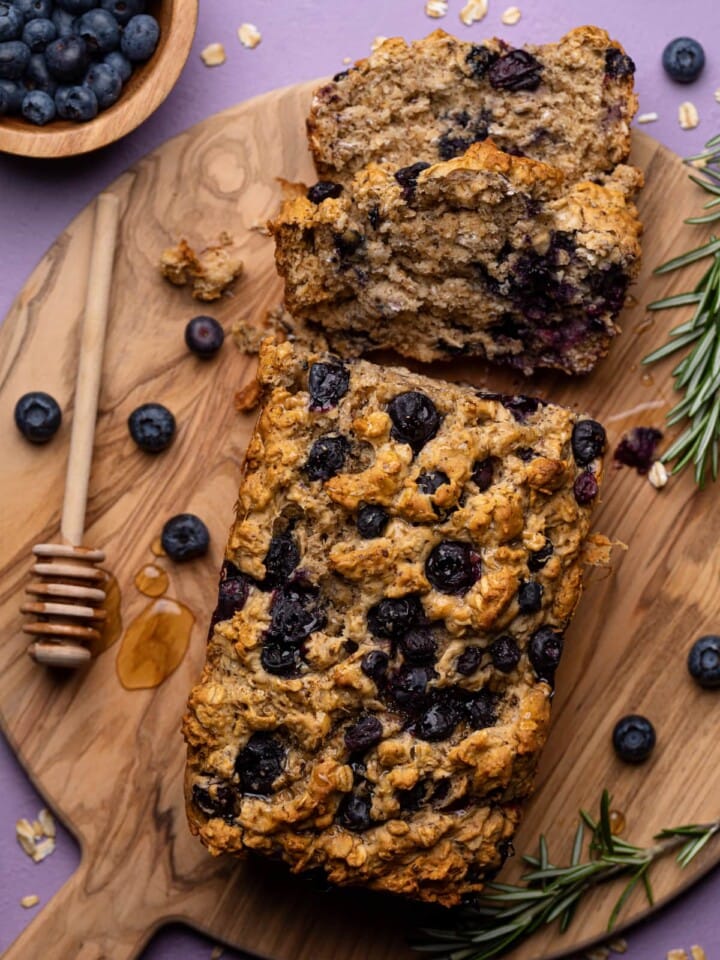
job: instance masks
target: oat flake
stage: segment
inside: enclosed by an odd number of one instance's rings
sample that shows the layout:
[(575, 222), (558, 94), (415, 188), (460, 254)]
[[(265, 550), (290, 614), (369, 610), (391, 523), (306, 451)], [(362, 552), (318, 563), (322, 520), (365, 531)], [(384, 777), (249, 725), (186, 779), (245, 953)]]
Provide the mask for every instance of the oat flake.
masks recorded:
[(36, 906), (39, 902), (39, 896), (34, 894), (28, 895), (22, 897), (20, 901), (20, 905), (24, 908), (28, 909)]
[(637, 122), (640, 124), (644, 124), (654, 122), (658, 120), (658, 114), (655, 112), (649, 112), (641, 114), (637, 117)]
[(44, 838), (36, 843), (32, 857), (33, 861), (37, 863), (41, 862), (53, 853), (55, 849), (55, 840), (52, 838)]
[(212, 951), (210, 956), (210, 960), (219, 960), (224, 955), (224, 951), (223, 947), (219, 945), (215, 945)]
[(460, 12), (460, 19), (466, 26), (470, 26), (474, 22), (482, 20), (486, 15), (488, 11), (488, 0), (469, 0)]
[(655, 461), (650, 468), (648, 475), (648, 479), (652, 486), (657, 489), (663, 488), (668, 483), (668, 473), (664, 464), (660, 461)]
[(446, 0), (426, 0), (425, 9), (425, 13), (428, 17), (435, 18), (443, 18), (447, 13), (448, 4)]
[(261, 41), (262, 37), (260, 32), (256, 26), (250, 23), (243, 23), (238, 30), (238, 36), (243, 46), (249, 49), (253, 49), (258, 46)]
[(200, 55), (206, 66), (211, 67), (221, 65), (225, 62), (226, 56), (224, 46), (220, 43), (211, 43), (202, 50)]
[(720, 103), (720, 88), (719, 88), (715, 91), (714, 96), (716, 101)]
[(617, 938), (607, 943), (612, 953), (623, 954), (627, 952), (628, 945), (626, 940), (622, 938)]
[(374, 52), (389, 38), (381, 35), (377, 35), (374, 39), (371, 44), (371, 51)]
[(689, 101), (681, 102), (678, 112), (679, 122), (682, 129), (692, 129), (698, 126), (699, 122), (699, 115), (697, 109), (693, 103)]
[(692, 960), (707, 960), (705, 951), (702, 947), (694, 944), (691, 948), (691, 952)]
[(44, 832), (45, 836), (52, 838), (56, 837), (56, 825), (53, 815), (45, 808), (38, 813), (38, 820), (41, 825)]
[(609, 950), (605, 947), (599, 947), (584, 953), (585, 960), (606, 960), (609, 956)]
[(344, 65), (348, 65), (352, 63), (352, 58), (347, 56), (342, 58), (342, 62)]
[(682, 949), (673, 949), (675, 950), (670, 950), (667, 954), (666, 960), (688, 960), (688, 957), (686, 951)]
[(521, 18), (521, 10), (516, 6), (511, 6), (505, 10), (501, 17), (501, 22), (505, 25), (515, 25)]

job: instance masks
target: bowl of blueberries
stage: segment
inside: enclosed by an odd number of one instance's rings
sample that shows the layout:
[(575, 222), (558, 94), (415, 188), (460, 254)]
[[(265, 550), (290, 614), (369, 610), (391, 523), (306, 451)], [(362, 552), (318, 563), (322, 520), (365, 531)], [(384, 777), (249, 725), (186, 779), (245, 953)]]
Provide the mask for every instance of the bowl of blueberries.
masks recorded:
[(86, 153), (117, 140), (141, 124), (165, 99), (177, 80), (189, 54), (197, 22), (198, 0), (0, 0), (0, 152), (37, 157), (63, 157)]

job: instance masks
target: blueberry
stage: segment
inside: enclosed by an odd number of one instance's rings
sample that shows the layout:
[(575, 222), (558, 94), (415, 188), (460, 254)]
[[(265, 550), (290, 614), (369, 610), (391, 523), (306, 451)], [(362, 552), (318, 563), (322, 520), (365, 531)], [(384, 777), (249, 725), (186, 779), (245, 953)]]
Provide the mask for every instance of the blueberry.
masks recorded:
[(264, 559), (264, 564), (266, 572), (262, 586), (266, 589), (272, 589), (284, 586), (292, 573), (298, 565), (300, 560), (300, 553), (297, 544), (290, 531), (274, 536), (271, 540), (269, 547)]
[(184, 335), (187, 348), (202, 359), (210, 358), (217, 354), (224, 342), (224, 331), (220, 323), (211, 316), (200, 315), (191, 319), (186, 326)]
[(122, 78), (113, 67), (105, 63), (93, 63), (85, 75), (84, 84), (92, 90), (96, 97), (100, 109), (106, 109), (117, 101), (122, 89)]
[(72, 35), (65, 37), (61, 37), (46, 46), (45, 54), (48, 67), (51, 74), (62, 83), (71, 83), (82, 78), (88, 65), (88, 56), (84, 41), (76, 35)]
[(254, 732), (235, 760), (235, 770), (240, 779), (241, 789), (246, 793), (265, 795), (270, 794), (274, 782), (281, 774), (285, 765), (286, 751), (278, 737), (268, 732)]
[(714, 635), (706, 635), (696, 641), (689, 652), (687, 664), (690, 674), (702, 687), (711, 688), (720, 687), (720, 636)]
[(74, 17), (82, 14), (97, 6), (97, 0), (56, 0), (56, 5)]
[(8, 79), (0, 78), (0, 96), (2, 96), (6, 106), (5, 112), (10, 115), (18, 114), (21, 110), (24, 97), (27, 92), (27, 89), (24, 83), (13, 81)]
[(249, 590), (249, 579), (230, 561), (226, 559), (221, 570), (217, 605), (212, 618), (212, 625), (220, 621), (231, 619), (235, 613), (242, 609), (246, 601)]
[(378, 650), (372, 650), (363, 656), (361, 663), (361, 669), (363, 673), (371, 679), (379, 686), (384, 679), (388, 669), (389, 657), (384, 651)]
[(84, 40), (90, 55), (94, 57), (100, 57), (118, 48), (120, 41), (120, 28), (116, 19), (107, 11), (96, 8), (81, 15), (75, 23), (75, 33)]
[(56, 29), (56, 33), (57, 37), (62, 38), (73, 35), (75, 18), (72, 14), (61, 8), (56, 8), (51, 15), (51, 19)]
[(19, 9), (15, 6), (8, 2), (0, 2), (0, 41), (6, 41), (19, 39), (23, 30), (24, 18)]
[(216, 781), (203, 786), (193, 783), (192, 792), (192, 799), (195, 806), (209, 817), (220, 817), (224, 819), (232, 818), (234, 811), (235, 792), (230, 784)]
[(613, 746), (618, 757), (622, 760), (629, 763), (641, 763), (649, 757), (656, 743), (656, 735), (652, 723), (645, 717), (638, 715), (628, 715), (619, 720), (614, 728), (612, 736)]
[(350, 68), (345, 70), (337, 73), (332, 77), (333, 82), (339, 82), (348, 77), (350, 73)]
[(543, 626), (534, 632), (531, 638), (529, 649), (529, 659), (539, 680), (544, 680), (552, 684), (555, 672), (560, 661), (563, 649), (563, 636), (548, 626)]
[(515, 455), (519, 457), (522, 461), (527, 462), (533, 459), (536, 455), (535, 451), (529, 447), (519, 447), (514, 450)]
[(408, 391), (398, 395), (388, 404), (388, 412), (392, 422), (391, 437), (398, 442), (409, 444), (415, 454), (431, 439), (437, 434), (441, 422), (441, 418), (432, 400), (423, 393), (416, 391)]
[(348, 441), (344, 436), (327, 434), (314, 441), (303, 469), (310, 480), (318, 480), (325, 481), (336, 475), (343, 467), (350, 445)]
[(536, 613), (541, 609), (542, 603), (543, 588), (541, 584), (533, 580), (529, 580), (520, 582), (518, 593), (518, 601), (521, 613), (526, 614)]
[(10, 94), (2, 87), (0, 87), (0, 116), (8, 115), (10, 112)]
[(691, 83), (699, 77), (705, 65), (705, 56), (703, 48), (696, 40), (686, 37), (680, 37), (667, 44), (662, 55), (663, 66), (668, 75), (674, 80), (681, 83)]
[(294, 647), (270, 640), (266, 640), (263, 645), (261, 653), (261, 664), (267, 673), (287, 678), (297, 674), (300, 663), (299, 651)]
[(479, 668), (483, 655), (483, 648), (472, 645), (465, 648), (463, 652), (457, 659), (455, 665), (457, 672), (464, 676), (470, 676)]
[(497, 695), (486, 689), (483, 689), (470, 697), (466, 704), (466, 710), (469, 723), (473, 729), (483, 729), (494, 725), (497, 721)]
[(360, 718), (347, 729), (344, 739), (347, 749), (351, 752), (365, 751), (375, 745), (382, 739), (383, 729), (381, 721), (375, 715), (367, 714)]
[(174, 416), (166, 407), (157, 403), (146, 403), (135, 409), (128, 418), (128, 427), (133, 440), (144, 451), (150, 453), (158, 453), (169, 447), (175, 435), (176, 425)]
[(204, 555), (208, 551), (210, 538), (208, 529), (201, 519), (192, 514), (186, 513), (173, 516), (164, 524), (161, 536), (161, 544), (167, 555), (173, 560), (178, 562), (187, 561)]
[(540, 406), (541, 402), (538, 398), (521, 395), (507, 396), (503, 395), (500, 401), (505, 408), (511, 413), (516, 421), (521, 422), (525, 422)]
[(314, 632), (323, 626), (324, 618), (316, 606), (314, 593), (293, 583), (277, 591), (272, 602), (271, 613), (271, 623), (266, 636), (273, 643), (297, 647)]
[(373, 504), (369, 504), (359, 507), (357, 518), (357, 528), (361, 537), (368, 539), (382, 536), (389, 520), (389, 515), (383, 507)]
[(662, 432), (654, 428), (642, 427), (635, 427), (627, 434), (623, 436), (614, 453), (614, 459), (618, 462), (636, 469), (640, 475), (646, 474), (654, 461), (656, 448), (663, 436)]
[(349, 830), (358, 831), (363, 831), (367, 829), (371, 826), (372, 822), (370, 814), (370, 802), (365, 798), (350, 794), (343, 798), (338, 808), (337, 819), (340, 824)]
[(25, 438), (31, 442), (37, 444), (45, 443), (53, 437), (61, 425), (62, 415), (61, 410), (56, 400), (47, 393), (36, 391), (24, 395), (17, 401), (14, 411), (15, 422), (18, 428)]
[(31, 53), (29, 47), (20, 40), (11, 40), (0, 43), (0, 78), (11, 80), (19, 80), (26, 71), (30, 58)]
[(338, 198), (342, 192), (343, 188), (341, 184), (330, 181), (319, 181), (308, 189), (306, 198), (315, 204), (319, 204), (329, 198)]
[(536, 58), (526, 51), (521, 49), (513, 49), (493, 62), (488, 71), (488, 76), (490, 84), (493, 88), (513, 91), (534, 90), (541, 84), (541, 74), (543, 67)]
[(492, 64), (498, 59), (498, 55), (485, 46), (473, 44), (469, 52), (466, 57), (466, 63), (470, 69), (473, 78), (479, 80), (483, 78), (487, 73)]
[(512, 672), (520, 661), (521, 653), (516, 641), (511, 636), (503, 635), (495, 640), (490, 646), (489, 651), (495, 668), (504, 673), (508, 673)]
[(45, 19), (49, 18), (53, 8), (53, 4), (52, 0), (13, 0), (14, 5), (24, 17), (25, 22), (40, 18)]
[(22, 36), (22, 40), (30, 49), (32, 53), (39, 53), (43, 51), (49, 43), (56, 39), (57, 35), (57, 31), (54, 23), (49, 19), (37, 19), (28, 21), (23, 30)]
[(100, 0), (99, 6), (113, 15), (116, 21), (122, 26), (126, 25), (131, 18), (136, 15), (145, 13), (146, 7), (146, 0)]
[(444, 695), (438, 694), (436, 700), (422, 713), (415, 726), (415, 734), (420, 739), (431, 742), (435, 742), (447, 739), (453, 732), (461, 718), (461, 709), (458, 700), (449, 690)]
[(602, 455), (605, 449), (606, 441), (606, 432), (599, 422), (589, 419), (577, 421), (572, 430), (571, 443), (574, 459), (580, 466), (585, 466)]
[(431, 663), (435, 661), (437, 654), (437, 642), (431, 631), (425, 627), (411, 629), (399, 639), (399, 645), (405, 661), (412, 663)]
[(591, 503), (595, 498), (600, 490), (596, 479), (593, 473), (589, 471), (585, 471), (578, 476), (575, 481), (573, 486), (573, 490), (576, 501), (580, 506), (585, 506)]
[(477, 486), (481, 492), (486, 490), (493, 484), (493, 475), (494, 471), (492, 458), (488, 457), (480, 461), (476, 461), (473, 466), (473, 471), (471, 475), (471, 479)]
[(133, 71), (133, 65), (119, 50), (109, 52), (105, 57), (102, 62), (113, 68), (120, 77), (123, 84), (129, 79)]
[(635, 72), (635, 64), (631, 58), (615, 47), (611, 47), (606, 50), (605, 57), (605, 72), (608, 77), (615, 79), (622, 79), (633, 76)]
[(76, 122), (86, 122), (92, 120), (98, 113), (98, 102), (94, 93), (89, 87), (81, 86), (64, 86), (57, 89), (55, 100), (58, 113), (62, 118), (72, 120)]
[(409, 595), (399, 598), (385, 598), (369, 609), (367, 616), (367, 620), (370, 631), (376, 637), (388, 639), (398, 639), (410, 629), (424, 622), (424, 614), (421, 602), (417, 595)]
[(348, 228), (341, 233), (334, 235), (333, 240), (335, 248), (339, 256), (343, 259), (351, 257), (359, 248), (363, 242), (363, 235), (353, 228)]
[(552, 542), (546, 537), (545, 544), (538, 550), (530, 553), (528, 559), (528, 569), (532, 572), (537, 572), (545, 567), (548, 561), (554, 552), (554, 547)]
[(460, 541), (443, 540), (432, 549), (425, 563), (425, 573), (431, 585), (441, 592), (449, 594), (465, 594), (479, 578), (481, 569), (480, 559), (470, 544)]
[(401, 194), (403, 199), (408, 202), (412, 201), (417, 185), (417, 181), (419, 174), (431, 165), (426, 162), (418, 162), (409, 166), (399, 169), (395, 173), (395, 179), (402, 189)]
[[(53, 98), (57, 90), (58, 85), (56, 80), (50, 75), (43, 54), (38, 53), (31, 56), (25, 77), (25, 81), (28, 89), (39, 91), (49, 94)], [(56, 107), (53, 99), (53, 117), (56, 112)]]
[(141, 14), (132, 17), (128, 22), (122, 35), (121, 44), (122, 53), (130, 60), (134, 62), (148, 60), (154, 52), (159, 38), (159, 26), (157, 20), (152, 16)]
[(428, 495), (434, 494), (442, 486), (449, 483), (449, 477), (442, 471), (427, 471), (419, 475), (416, 482), (419, 489), (424, 493)]
[(27, 93), (23, 100), (22, 109), (22, 114), (27, 120), (36, 125), (41, 126), (50, 122), (55, 118), (56, 112), (55, 103), (53, 97), (49, 94), (41, 90), (34, 90)]
[(347, 369), (343, 364), (339, 363), (314, 363), (310, 368), (308, 379), (308, 385), (311, 398), (310, 410), (327, 410), (338, 404), (340, 400), (347, 392), (349, 385), (349, 374)]
[(428, 667), (405, 664), (393, 675), (390, 681), (390, 695), (400, 707), (414, 711), (424, 708), (427, 698), (427, 687), (433, 673)]

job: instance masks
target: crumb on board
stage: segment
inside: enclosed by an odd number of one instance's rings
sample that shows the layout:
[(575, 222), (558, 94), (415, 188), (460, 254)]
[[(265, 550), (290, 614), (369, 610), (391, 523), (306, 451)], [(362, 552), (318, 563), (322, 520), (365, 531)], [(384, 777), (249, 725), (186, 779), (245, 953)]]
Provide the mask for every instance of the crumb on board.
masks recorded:
[(176, 246), (167, 248), (161, 255), (160, 268), (162, 275), (171, 283), (178, 286), (191, 285), (193, 298), (203, 301), (218, 300), (243, 271), (243, 262), (238, 255), (233, 239), (227, 233), (223, 232), (216, 243), (210, 245), (197, 254), (183, 237)]
[(658, 113), (653, 111), (640, 114), (637, 118), (637, 123), (641, 124), (645, 124), (654, 122), (658, 120)]
[(254, 221), (249, 227), (250, 230), (262, 234), (263, 236), (270, 237), (271, 233), (268, 227), (268, 223), (267, 219), (263, 218)]
[(201, 58), (206, 66), (211, 67), (222, 65), (226, 60), (226, 55), (224, 47), (222, 43), (211, 43), (204, 48), (200, 54)]
[(240, 41), (243, 46), (249, 49), (253, 49), (259, 45), (262, 39), (262, 35), (256, 26), (251, 23), (243, 23), (238, 29), (238, 36)]
[(488, 0), (469, 0), (459, 13), (460, 19), (467, 27), (473, 23), (482, 20), (486, 15), (488, 11)]
[(667, 484), (669, 479), (667, 470), (664, 464), (658, 460), (652, 464), (648, 473), (648, 480), (655, 489), (661, 489)]
[(371, 51), (374, 52), (388, 39), (386, 36), (378, 35), (373, 40), (371, 44)]
[(447, 0), (426, 0), (425, 7), (425, 13), (428, 17), (435, 18), (442, 18), (447, 14), (448, 6)]
[(690, 101), (685, 101), (678, 107), (678, 115), (679, 123), (682, 129), (693, 129), (699, 125), (699, 115), (696, 106)]
[(23, 908), (28, 909), (32, 908), (38, 904), (40, 899), (38, 895), (34, 894), (23, 896), (20, 900), (20, 904)]
[(521, 20), (521, 10), (516, 6), (511, 6), (505, 10), (501, 17), (501, 22), (505, 25), (515, 25)]
[(260, 401), (262, 393), (262, 389), (259, 382), (256, 378), (235, 393), (234, 402), (235, 408), (238, 412), (243, 413), (251, 412), (256, 409)]
[(595, 532), (588, 535), (583, 545), (581, 552), (581, 556), (582, 562), (590, 566), (597, 567), (611, 567), (612, 553), (613, 548), (619, 548), (626, 551), (629, 547), (623, 542), (619, 540), (611, 540), (603, 534)]

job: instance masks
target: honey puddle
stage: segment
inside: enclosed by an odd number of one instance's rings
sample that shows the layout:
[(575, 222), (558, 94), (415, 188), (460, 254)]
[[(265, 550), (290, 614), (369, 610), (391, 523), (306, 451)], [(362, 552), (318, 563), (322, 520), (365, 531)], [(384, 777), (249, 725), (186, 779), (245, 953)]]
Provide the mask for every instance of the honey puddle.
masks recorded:
[(135, 585), (140, 592), (145, 595), (154, 598), (161, 596), (165, 593), (168, 587), (169, 581), (168, 575), (162, 568), (151, 563), (143, 567), (135, 576)]
[(106, 618), (102, 625), (100, 639), (89, 641), (88, 646), (93, 659), (111, 647), (118, 641), (122, 633), (121, 600), (121, 595), (118, 583), (115, 577), (106, 572), (106, 579), (102, 585), (106, 593), (106, 598), (102, 608), (106, 611)]
[(117, 672), (121, 683), (127, 689), (141, 689), (157, 687), (175, 670), (185, 656), (195, 619), (189, 608), (174, 599), (159, 596), (128, 625), (117, 660)]
[(150, 548), (153, 555), (157, 557), (161, 557), (166, 556), (166, 552), (162, 546), (161, 537), (156, 537), (153, 541)]

